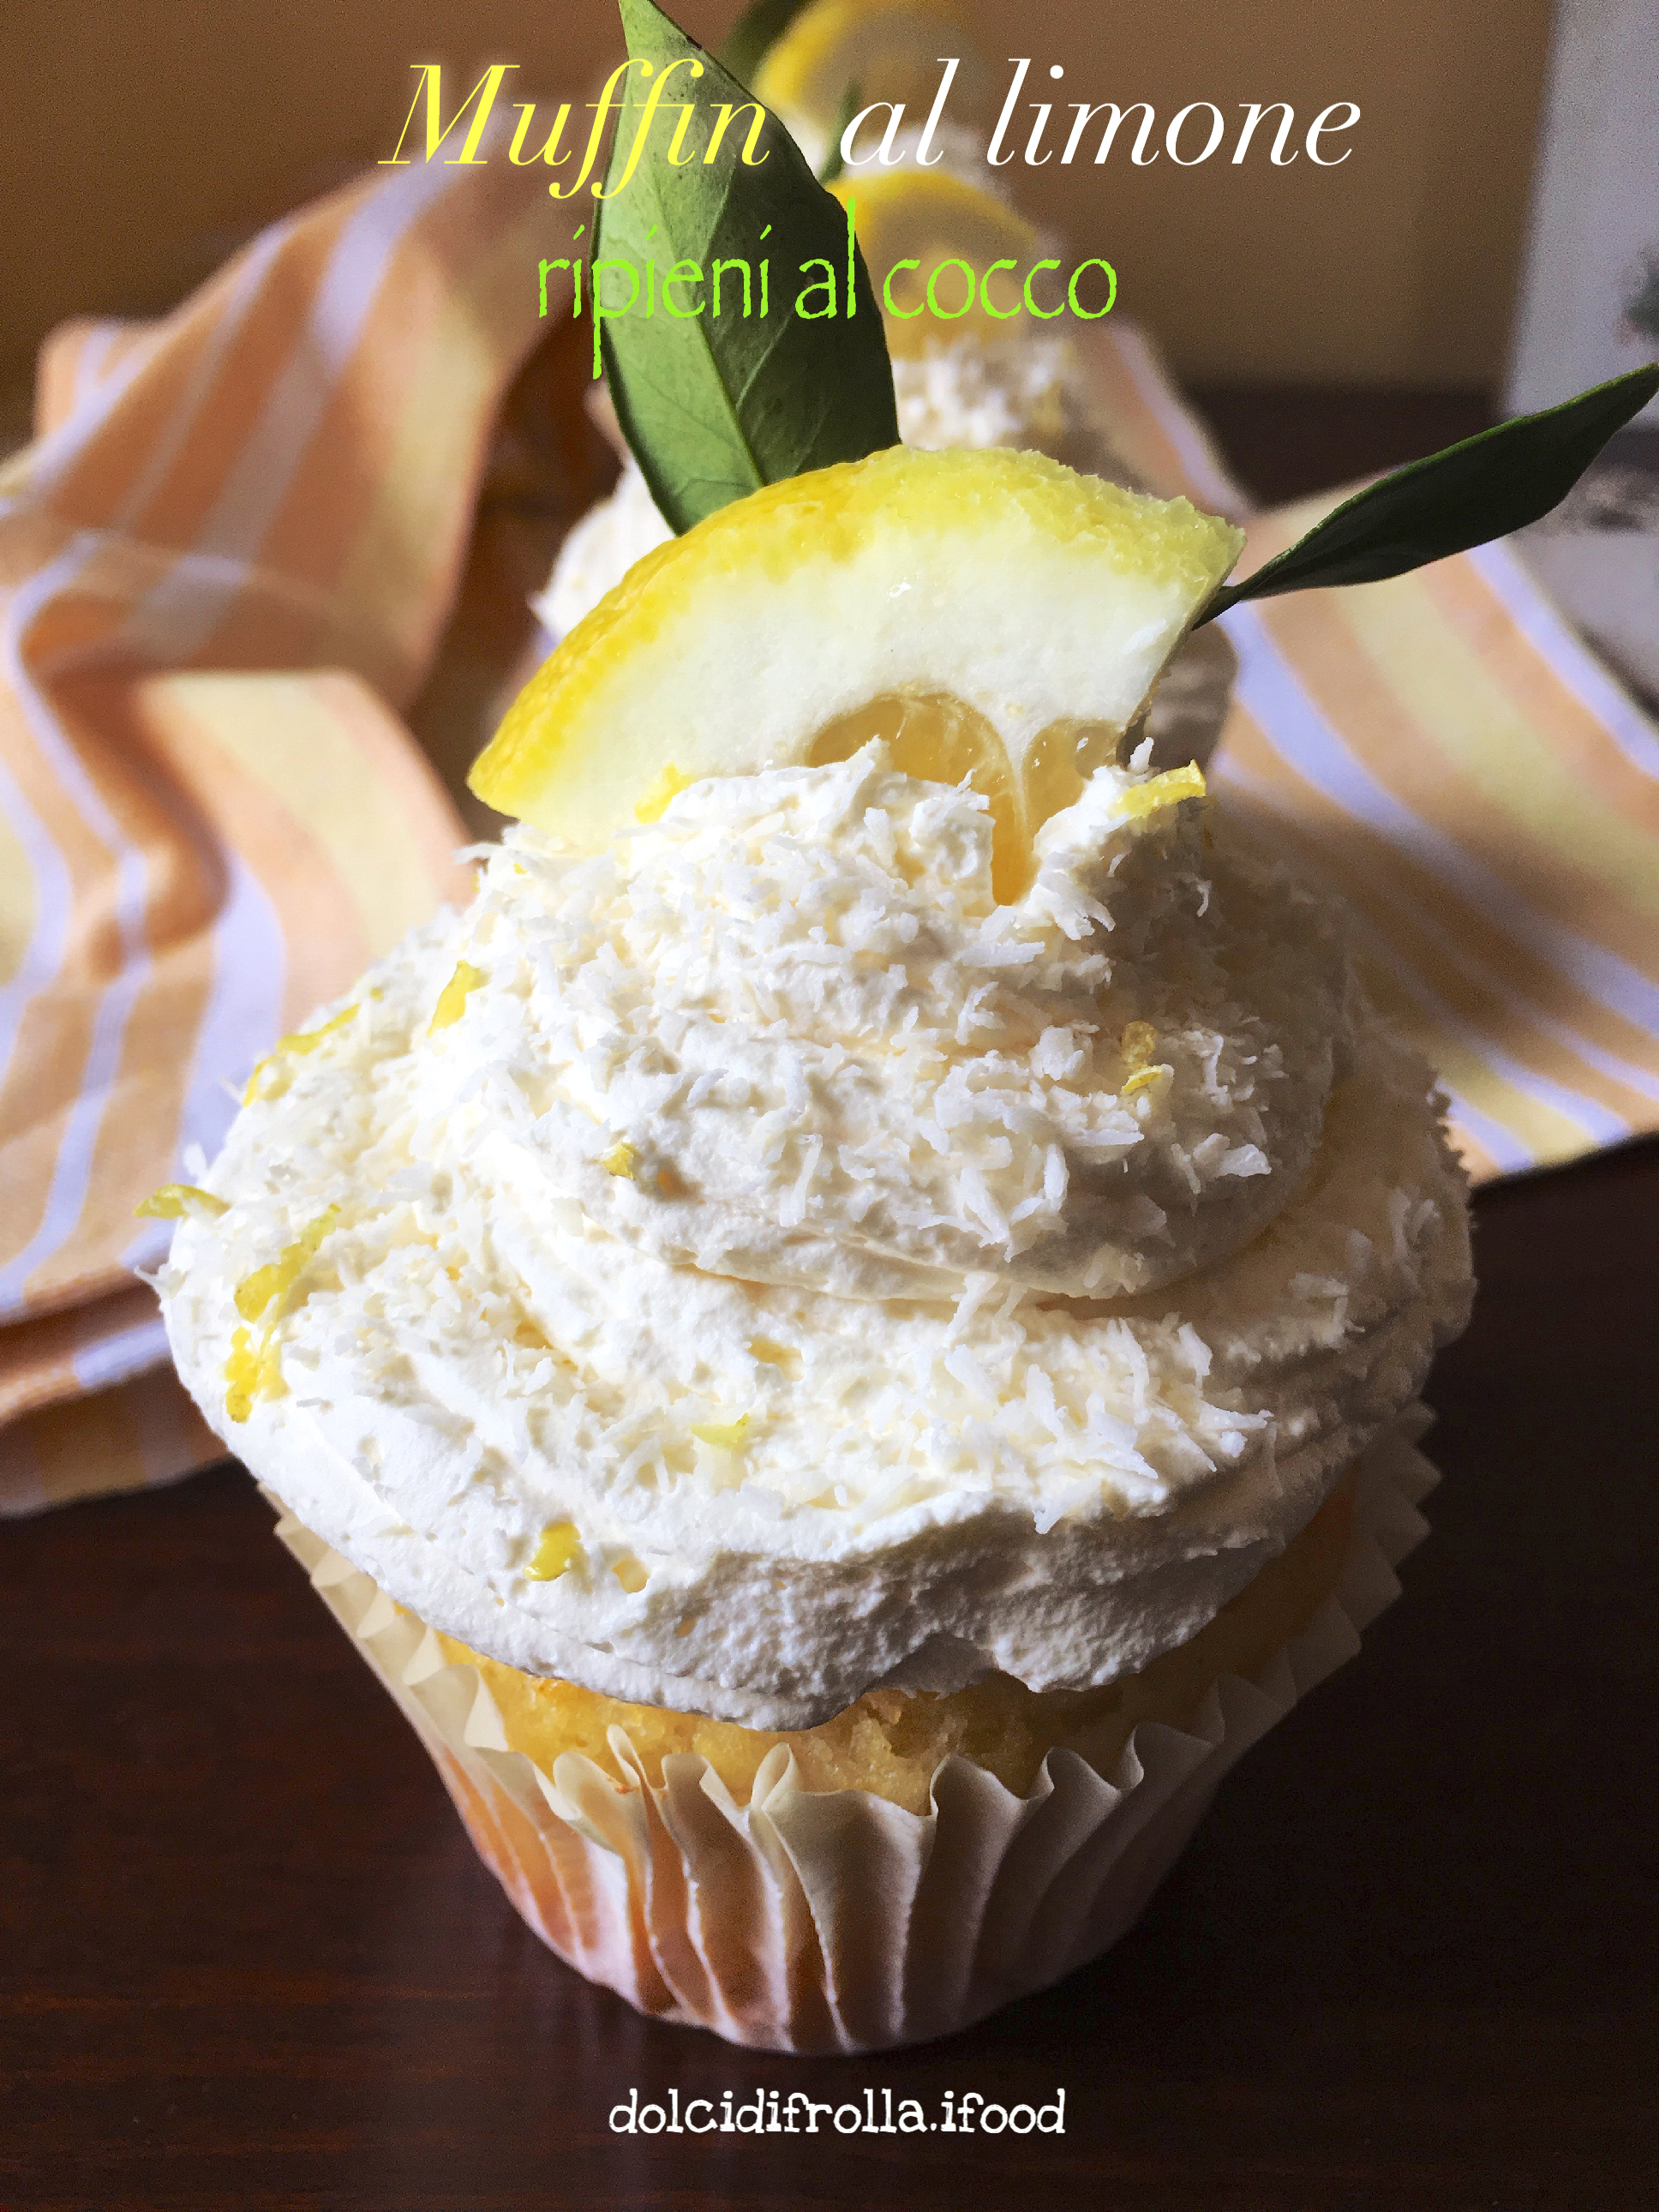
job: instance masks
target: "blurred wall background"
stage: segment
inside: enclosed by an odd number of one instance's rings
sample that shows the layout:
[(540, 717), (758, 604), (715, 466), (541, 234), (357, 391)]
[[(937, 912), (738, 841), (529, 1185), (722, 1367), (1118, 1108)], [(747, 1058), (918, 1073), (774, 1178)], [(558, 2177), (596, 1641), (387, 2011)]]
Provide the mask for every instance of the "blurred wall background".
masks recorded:
[[(964, 0), (1000, 91), (1013, 54), (1032, 57), (1026, 97), (1152, 102), (1160, 122), (1187, 101), (1291, 101), (1304, 122), (1333, 101), (1353, 100), (1363, 112), (1340, 167), (1269, 167), (1266, 132), (1246, 164), (1130, 166), (1127, 132), (1107, 164), (1012, 170), (1027, 206), (1118, 266), (1122, 307), (1154, 329), (1186, 375), (1212, 386), (1267, 382), (1488, 389), (1498, 383), (1509, 339), (1548, 36), (1549, 0)], [(106, 0), (94, 10), (57, 0), (6, 0), (0, 23), (0, 197), (8, 236), (0, 265), (0, 382), (21, 397), (40, 334), (73, 313), (152, 311), (177, 297), (256, 223), (392, 149), (411, 94), (410, 62), (441, 59), (468, 89), (484, 61), (518, 60), (525, 92), (585, 93), (621, 46), (608, 0)], [(738, 13), (736, 0), (681, 0), (685, 27), (712, 44)]]

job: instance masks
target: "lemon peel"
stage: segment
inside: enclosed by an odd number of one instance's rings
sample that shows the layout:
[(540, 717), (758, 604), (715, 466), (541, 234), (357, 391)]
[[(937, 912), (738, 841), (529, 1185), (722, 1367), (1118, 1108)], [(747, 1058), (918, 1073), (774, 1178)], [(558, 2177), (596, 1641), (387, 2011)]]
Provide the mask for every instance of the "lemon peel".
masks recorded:
[(289, 1060), (313, 1052), (324, 1040), (343, 1027), (360, 1010), (356, 1001), (330, 1020), (310, 1030), (295, 1033), (280, 1038), (276, 1047), (255, 1065), (243, 1097), (243, 1105), (282, 1097), (292, 1078), (285, 1065)]
[(287, 1388), (280, 1366), (280, 1348), (275, 1340), (274, 1328), (266, 1331), (256, 1346), (247, 1327), (239, 1327), (233, 1334), (232, 1346), (223, 1370), (226, 1382), (225, 1406), (228, 1419), (239, 1424), (247, 1421), (255, 1401), (276, 1399), (286, 1395)]
[(1158, 1065), (1140, 1067), (1129, 1076), (1122, 1085), (1120, 1096), (1127, 1098), (1151, 1090), (1173, 1072), (1166, 1066)]
[(609, 1175), (632, 1179), (636, 1156), (635, 1148), (624, 1139), (619, 1139), (601, 1158), (600, 1164)]
[(175, 1219), (189, 1217), (210, 1219), (221, 1217), (228, 1210), (228, 1201), (198, 1186), (179, 1182), (165, 1183), (140, 1201), (134, 1210), (135, 1217)]
[(1126, 1064), (1133, 1069), (1146, 1067), (1158, 1041), (1158, 1034), (1154, 1025), (1146, 1021), (1133, 1021), (1126, 1025), (1120, 1041), (1120, 1049)]
[[(982, 340), (1006, 336), (1010, 322), (1021, 313), (1023, 281), (1042, 252), (1037, 228), (1000, 200), (962, 178), (941, 171), (900, 169), (880, 174), (843, 175), (828, 189), (853, 211), (855, 234), (882, 308), (890, 351), (910, 356), (957, 344), (969, 337)], [(986, 291), (953, 269), (946, 278), (939, 273), (951, 262), (965, 263)]]
[(1188, 799), (1202, 798), (1207, 794), (1204, 774), (1196, 763), (1191, 762), (1150, 778), (1145, 783), (1127, 787), (1118, 798), (1119, 818), (1132, 820), (1142, 819)]
[(750, 1416), (745, 1414), (729, 1423), (710, 1422), (690, 1425), (690, 1433), (695, 1438), (714, 1448), (730, 1451), (740, 1450), (744, 1444), (750, 1423)]
[(335, 1204), (310, 1224), (297, 1238), (284, 1248), (275, 1261), (251, 1272), (238, 1285), (234, 1294), (236, 1310), (246, 1322), (258, 1319), (275, 1299), (284, 1297), (304, 1273), (339, 1217), (340, 1208)]
[(911, 112), (925, 114), (939, 84), (940, 52), (963, 57), (966, 27), (959, 11), (942, 0), (813, 0), (768, 48), (753, 77), (752, 88), (758, 100), (783, 117), (816, 168), (820, 164), (848, 89), (856, 85), (861, 106), (883, 101), (904, 102)]
[(531, 1559), (522, 1570), (526, 1579), (544, 1582), (556, 1580), (564, 1574), (580, 1553), (580, 1541), (574, 1524), (567, 1521), (547, 1525), (542, 1534)]
[(428, 1035), (435, 1034), (449, 1027), (461, 1018), (469, 994), (486, 980), (486, 971), (468, 961), (460, 960), (440, 994), (428, 1028)]

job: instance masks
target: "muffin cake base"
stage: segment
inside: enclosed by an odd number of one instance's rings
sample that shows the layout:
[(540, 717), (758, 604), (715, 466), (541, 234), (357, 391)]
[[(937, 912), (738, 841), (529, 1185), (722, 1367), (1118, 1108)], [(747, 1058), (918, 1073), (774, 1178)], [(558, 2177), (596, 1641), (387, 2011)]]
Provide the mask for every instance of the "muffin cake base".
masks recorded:
[(476, 1669), (498, 1709), (507, 1744), (550, 1775), (559, 1757), (572, 1751), (591, 1758), (616, 1781), (626, 1779), (611, 1750), (611, 1731), (623, 1730), (638, 1767), (659, 1784), (665, 1756), (699, 1755), (738, 1802), (749, 1802), (761, 1764), (775, 1749), (793, 1754), (799, 1785), (815, 1793), (861, 1788), (919, 1814), (928, 1811), (932, 1781), (945, 1758), (962, 1755), (1023, 1796), (1030, 1792), (1048, 1751), (1085, 1744), (1091, 1764), (1107, 1773), (1142, 1721), (1185, 1728), (1209, 1686), (1224, 1673), (1250, 1676), (1309, 1623), (1336, 1587), (1351, 1547), (1357, 1474), (1351, 1469), (1303, 1532), (1195, 1637), (1139, 1672), (1097, 1691), (1036, 1692), (1000, 1674), (949, 1695), (875, 1690), (817, 1728), (774, 1732), (618, 1699), (557, 1680), (532, 1676), (440, 1634), (445, 1657)]
[(1416, 1508), (1437, 1479), (1415, 1445), (1427, 1417), (1414, 1408), (1361, 1456), (1303, 1534), (1197, 1637), (1133, 1677), (1095, 1692), (1035, 1694), (1000, 1679), (940, 1698), (876, 1692), (818, 1729), (773, 1735), (528, 1678), (433, 1632), (291, 1517), (278, 1522), (281, 1536), (427, 1745), (479, 1851), (531, 1928), (559, 1955), (651, 2016), (702, 2026), (739, 2045), (811, 2053), (884, 2048), (952, 2033), (1098, 1955), (1132, 1924), (1194, 1831), (1226, 1769), (1310, 1687), (1357, 1650), (1359, 1632), (1399, 1595), (1394, 1568), (1425, 1532)]

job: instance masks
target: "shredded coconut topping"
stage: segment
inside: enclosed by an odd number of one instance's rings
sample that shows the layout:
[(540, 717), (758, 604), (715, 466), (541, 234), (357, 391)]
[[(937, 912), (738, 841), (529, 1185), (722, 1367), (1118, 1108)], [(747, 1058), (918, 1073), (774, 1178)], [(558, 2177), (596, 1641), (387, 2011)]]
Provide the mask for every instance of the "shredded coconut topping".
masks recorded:
[[(519, 1127), (495, 1133), (495, 1167), (537, 1208), (574, 1200), (590, 1221), (659, 1258), (752, 1282), (794, 1283), (853, 1298), (953, 1297), (969, 1272), (1080, 1297), (1151, 1289), (1237, 1248), (1286, 1202), (1310, 1161), (1346, 1041), (1344, 955), (1327, 912), (1205, 831), (1192, 781), (1107, 768), (1042, 834), (1032, 887), (1012, 907), (991, 893), (989, 817), (975, 793), (896, 775), (875, 744), (834, 767), (706, 781), (599, 858), (568, 858), (523, 830), (490, 862), (469, 932), (469, 958), (489, 970), (454, 1060), (465, 1081), (482, 1052), (521, 1102)], [(616, 1173), (619, 1144), (652, 1170)]]
[(205, 1183), (225, 1209), (188, 1208), (161, 1286), (180, 1368), (206, 1412), (295, 1511), (430, 1621), (529, 1670), (772, 1728), (808, 1725), (881, 1680), (945, 1688), (995, 1666), (1041, 1687), (1104, 1681), (1194, 1632), (1309, 1517), (1337, 1469), (1407, 1401), (1468, 1294), (1463, 1200), (1422, 1068), (1357, 1004), (1331, 912), (1243, 848), (1203, 800), (1139, 769), (1104, 769), (1041, 835), (1030, 888), (1012, 906), (991, 897), (989, 821), (974, 793), (897, 775), (875, 745), (842, 763), (696, 784), (602, 855), (574, 856), (520, 829), (489, 855), (472, 906), (416, 933), (258, 1084)]

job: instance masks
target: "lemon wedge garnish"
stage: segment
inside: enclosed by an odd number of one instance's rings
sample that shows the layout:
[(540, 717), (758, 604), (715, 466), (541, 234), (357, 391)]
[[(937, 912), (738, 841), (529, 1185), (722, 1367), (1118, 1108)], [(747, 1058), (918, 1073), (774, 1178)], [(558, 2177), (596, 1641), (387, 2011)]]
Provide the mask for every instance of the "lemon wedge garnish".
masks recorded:
[[(815, 168), (821, 166), (844, 95), (855, 87), (861, 106), (881, 101), (903, 102), (908, 123), (922, 124), (941, 79), (943, 57), (964, 57), (967, 32), (961, 12), (939, 0), (813, 0), (769, 48), (755, 76), (752, 89), (757, 98), (782, 118)], [(881, 115), (865, 127), (872, 131), (887, 118)]]
[[(842, 175), (830, 188), (842, 204), (854, 206), (857, 236), (884, 318), (890, 351), (908, 356), (960, 342), (965, 336), (982, 339), (1004, 335), (1016, 320), (1028, 334), (1033, 325), (1023, 318), (1023, 287), (1027, 274), (1042, 252), (1036, 228), (990, 194), (948, 172), (912, 169)], [(976, 281), (971, 283), (962, 267), (945, 268), (946, 262), (964, 263)], [(1039, 304), (1053, 305), (1045, 292)], [(1052, 272), (1041, 281), (1053, 286)]]
[(993, 810), (995, 895), (1016, 897), (1029, 876), (1030, 842), (1043, 819), (1076, 798), (1092, 768), (1111, 759), (1170, 654), (1237, 558), (1243, 533), (1182, 500), (1158, 501), (1027, 452), (894, 449), (785, 481), (732, 503), (640, 561), (530, 680), (471, 772), (471, 787), (489, 805), (588, 850), (630, 827), (671, 765), (685, 780), (841, 760), (883, 735), (899, 771), (980, 789)]

